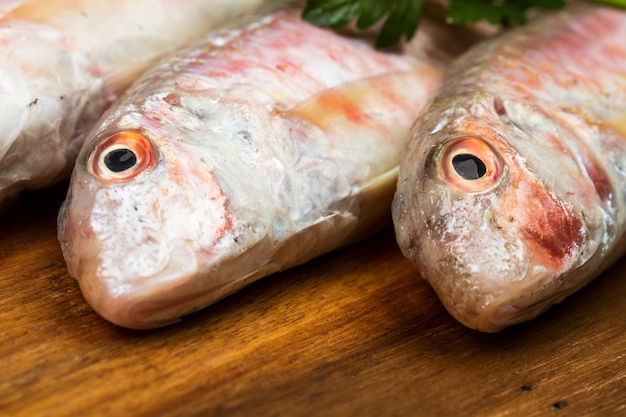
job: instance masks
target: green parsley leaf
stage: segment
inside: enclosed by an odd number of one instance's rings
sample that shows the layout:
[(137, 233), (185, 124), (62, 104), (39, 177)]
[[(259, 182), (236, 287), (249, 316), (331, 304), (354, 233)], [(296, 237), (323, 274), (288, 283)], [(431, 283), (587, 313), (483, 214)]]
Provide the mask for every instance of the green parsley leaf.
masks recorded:
[(519, 25), (525, 23), (524, 13), (525, 9), (516, 4), (511, 4), (503, 2), (497, 5), (490, 0), (451, 0), (449, 5), (448, 14), (448, 21), (451, 23), (477, 22), (484, 19), (491, 23), (496, 24), (510, 22)]
[(424, 0), (307, 0), (302, 15), (303, 19), (318, 26), (326, 26), (336, 29), (342, 28), (354, 20), (358, 29), (367, 29), (385, 18), (376, 40), (376, 47), (382, 47), (389, 46), (396, 43), (403, 38), (410, 40), (416, 32)]
[(389, 11), (389, 15), (382, 27), (376, 40), (376, 47), (385, 47), (390, 46), (396, 43), (402, 38), (409, 40), (413, 37), (417, 29), (422, 7), (425, 0), (414, 0), (412, 1), (401, 1), (393, 2)]
[(305, 5), (302, 15), (303, 19), (315, 25), (322, 27), (328, 26), (334, 29), (340, 29), (358, 17), (361, 13), (361, 0), (308, 0)]
[[(306, 0), (302, 15), (303, 19), (318, 26), (339, 29), (355, 21), (358, 29), (367, 29), (384, 19), (376, 40), (376, 47), (382, 47), (389, 46), (403, 39), (410, 40), (416, 32), (424, 4), (426, 0)], [(530, 8), (547, 9), (559, 9), (565, 6), (566, 0), (449, 0), (449, 5), (447, 9), (447, 20), (452, 23), (471, 23), (484, 20), (494, 24), (502, 24), (506, 26), (512, 26), (523, 25), (526, 21), (525, 15)], [(626, 8), (626, 0), (588, 0), (592, 2)]]
[(388, 12), (389, 8), (387, 2), (383, 1), (378, 1), (367, 4), (366, 2), (360, 2), (360, 15), (358, 16), (357, 27), (359, 29), (366, 29), (372, 26), (378, 22)]
[(596, 3), (604, 4), (626, 9), (626, 0), (590, 0), (591, 2)]
[(561, 9), (565, 4), (565, 0), (503, 0), (495, 2), (491, 0), (450, 0), (448, 12), (448, 18), (451, 23), (473, 23), (481, 20), (485, 20), (492, 24), (515, 25), (523, 25), (526, 21), (525, 14), (527, 10), (534, 7), (544, 9)]

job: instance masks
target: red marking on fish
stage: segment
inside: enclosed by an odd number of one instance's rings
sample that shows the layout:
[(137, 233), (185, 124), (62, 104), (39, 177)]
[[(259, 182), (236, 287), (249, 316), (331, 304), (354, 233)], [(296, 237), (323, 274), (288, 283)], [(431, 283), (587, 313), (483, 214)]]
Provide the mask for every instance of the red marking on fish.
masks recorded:
[(517, 189), (517, 200), (519, 204), (514, 212), (521, 232), (527, 245), (531, 247), (534, 255), (539, 259), (544, 266), (556, 272), (567, 263), (574, 250), (583, 242), (584, 236), (582, 230), (583, 224), (581, 219), (574, 213), (569, 206), (539, 184), (521, 181)]
[(495, 97), (493, 101), (494, 107), (494, 109), (499, 116), (505, 116), (507, 112), (506, 113), (506, 108), (504, 104), (502, 99), (499, 97)]
[(581, 150), (581, 155), (586, 172), (591, 180), (598, 195), (602, 200), (607, 202), (611, 200), (613, 195), (613, 186), (606, 172), (598, 162), (597, 160), (583, 150)]

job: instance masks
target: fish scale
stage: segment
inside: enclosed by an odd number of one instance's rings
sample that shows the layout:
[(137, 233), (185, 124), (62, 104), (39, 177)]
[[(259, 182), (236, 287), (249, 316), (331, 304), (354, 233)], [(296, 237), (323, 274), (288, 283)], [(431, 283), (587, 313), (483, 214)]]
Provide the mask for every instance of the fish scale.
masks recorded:
[[(403, 159), (392, 212), (399, 246), (437, 293), (449, 312), (463, 324), (489, 333), (532, 318), (592, 280), (624, 253), (626, 178), (621, 168), (626, 158), (626, 44), (626, 12), (602, 6), (574, 3), (563, 11), (541, 15), (527, 25), (476, 45), (449, 68), (441, 91), (417, 123)], [(474, 180), (455, 168), (452, 160), (458, 155), (484, 163), (485, 172)]]

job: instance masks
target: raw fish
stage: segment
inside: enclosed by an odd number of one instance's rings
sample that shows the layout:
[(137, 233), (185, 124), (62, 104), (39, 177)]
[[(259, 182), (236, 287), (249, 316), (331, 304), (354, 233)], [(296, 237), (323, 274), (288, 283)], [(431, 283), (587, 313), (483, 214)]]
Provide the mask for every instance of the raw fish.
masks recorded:
[(400, 249), (417, 267), (420, 275), (428, 280), (449, 312), (466, 326), (491, 333), (532, 318), (591, 281), (616, 261), (625, 252), (626, 188), (626, 11), (576, 2), (563, 11), (538, 17), (527, 26), (477, 44), (450, 67), (438, 96), (417, 123), (402, 161), (397, 193), (393, 205), (394, 224)]
[(367, 38), (343, 36), (302, 22), (297, 9), (276, 12), (220, 31), (151, 69), (111, 108), (85, 142), (72, 177), (69, 194), (59, 217), (59, 236), (70, 274), (77, 278), (86, 299), (98, 313), (115, 324), (133, 328), (151, 328), (174, 322), (184, 315), (208, 305), (251, 282), (368, 236), (391, 222), (390, 209), (400, 157), (412, 123), (437, 87), (446, 64), (467, 47), (467, 39), (439, 25), (423, 22), (416, 39), (398, 52), (375, 51)]

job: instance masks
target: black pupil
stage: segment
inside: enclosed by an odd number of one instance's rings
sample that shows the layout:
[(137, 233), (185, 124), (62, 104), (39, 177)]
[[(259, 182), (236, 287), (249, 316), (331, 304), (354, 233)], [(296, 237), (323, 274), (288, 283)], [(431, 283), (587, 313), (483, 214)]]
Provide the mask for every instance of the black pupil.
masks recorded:
[(486, 167), (483, 161), (475, 155), (469, 154), (460, 154), (454, 156), (452, 160), (452, 164), (456, 172), (463, 178), (467, 180), (476, 180), (483, 177), (486, 173)]
[(135, 153), (128, 149), (115, 149), (105, 155), (104, 159), (104, 163), (108, 169), (114, 172), (121, 172), (131, 168), (136, 165), (137, 159)]

